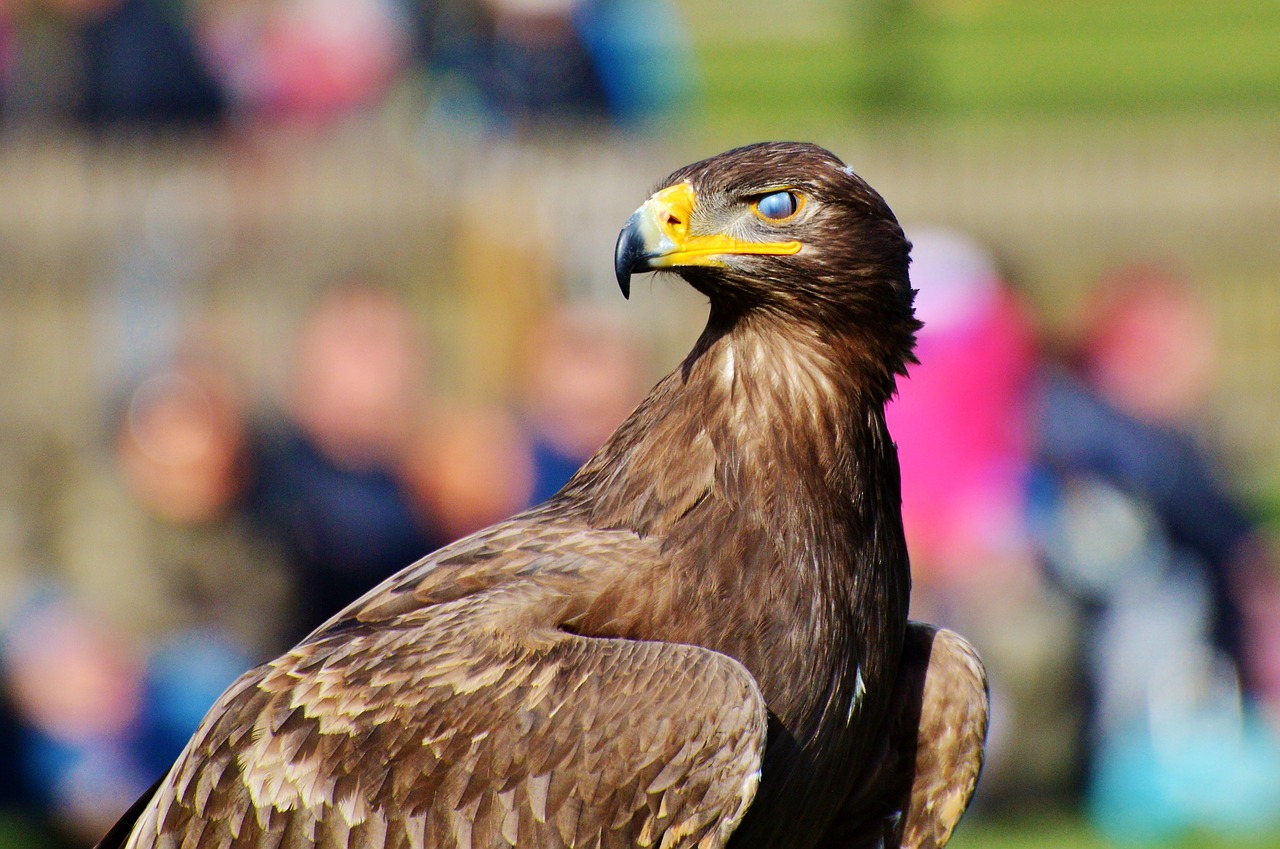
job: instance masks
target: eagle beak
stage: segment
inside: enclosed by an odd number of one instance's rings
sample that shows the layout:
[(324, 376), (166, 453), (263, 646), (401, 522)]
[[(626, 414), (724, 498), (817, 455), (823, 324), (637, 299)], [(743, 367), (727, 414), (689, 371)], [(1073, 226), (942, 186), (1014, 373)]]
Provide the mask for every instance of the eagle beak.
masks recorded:
[(697, 234), (690, 233), (690, 224), (697, 198), (693, 186), (687, 181), (663, 189), (651, 196), (629, 219), (619, 235), (615, 250), (615, 271), (622, 293), (629, 298), (631, 274), (639, 272), (687, 267), (725, 267), (722, 257), (730, 255), (785, 255), (798, 253), (802, 246), (799, 241), (776, 242), (750, 242), (719, 233)]

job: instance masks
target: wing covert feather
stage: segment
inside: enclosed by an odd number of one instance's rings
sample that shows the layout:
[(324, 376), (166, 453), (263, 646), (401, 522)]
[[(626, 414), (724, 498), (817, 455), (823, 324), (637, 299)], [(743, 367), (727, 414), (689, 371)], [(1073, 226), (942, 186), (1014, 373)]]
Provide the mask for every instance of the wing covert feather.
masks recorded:
[(242, 677), (218, 702), (140, 818), (127, 846), (214, 849), (313, 846), (341, 849), (489, 849), (493, 847), (720, 847), (754, 796), (764, 744), (767, 713), (757, 683), (737, 661), (698, 646), (582, 637), (555, 628), (571, 612), (585, 562), (576, 545), (548, 536), (498, 558), (475, 558), (484, 540), (443, 552), (378, 588), (287, 655)]

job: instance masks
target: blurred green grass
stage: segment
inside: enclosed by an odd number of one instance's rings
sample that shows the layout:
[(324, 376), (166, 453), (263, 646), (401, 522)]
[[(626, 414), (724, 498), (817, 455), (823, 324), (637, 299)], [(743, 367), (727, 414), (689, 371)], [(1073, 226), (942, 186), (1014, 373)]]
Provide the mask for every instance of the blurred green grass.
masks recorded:
[(1158, 844), (1118, 843), (1107, 839), (1091, 828), (1083, 818), (1069, 815), (1050, 815), (1038, 814), (1025, 818), (1004, 817), (1000, 819), (967, 819), (961, 823), (948, 847), (952, 849), (1157, 849), (1274, 849), (1280, 845), (1280, 835), (1193, 834)]
[(741, 14), (757, 24), (750, 28), (726, 27), (716, 3), (687, 3), (692, 34), (698, 47), (704, 87), (703, 118), (712, 132), (729, 128), (761, 132), (795, 126), (806, 127), (887, 116), (974, 119), (1047, 118), (1066, 116), (1105, 116), (1280, 113), (1280, 4), (1270, 0), (1191, 2), (1077, 0), (1068, 4), (1043, 0), (896, 2), (825, 4), (830, 27), (791, 26), (784, 6), (745, 0)]

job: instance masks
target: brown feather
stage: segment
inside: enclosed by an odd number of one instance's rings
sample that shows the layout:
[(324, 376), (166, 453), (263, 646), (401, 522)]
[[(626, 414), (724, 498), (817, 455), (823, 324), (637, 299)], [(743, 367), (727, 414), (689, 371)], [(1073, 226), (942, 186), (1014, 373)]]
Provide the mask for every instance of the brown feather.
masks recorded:
[(939, 849), (948, 842), (976, 787), (983, 760), (988, 714), (985, 671), (974, 649), (956, 633), (919, 623), (909, 624), (898, 679), (887, 722), (878, 740), (878, 754), (869, 761), (867, 770), (852, 789), (838, 818), (821, 846), (825, 849), (881, 849), (898, 846), (904, 849)]

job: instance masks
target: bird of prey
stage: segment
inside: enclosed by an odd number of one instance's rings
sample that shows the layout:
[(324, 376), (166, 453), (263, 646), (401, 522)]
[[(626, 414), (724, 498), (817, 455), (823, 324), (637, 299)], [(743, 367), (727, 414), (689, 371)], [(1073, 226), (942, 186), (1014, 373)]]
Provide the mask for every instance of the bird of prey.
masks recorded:
[(906, 238), (882, 198), (830, 152), (804, 143), (767, 143), (736, 149), (678, 170), (630, 217), (618, 240), (614, 266), (625, 295), (633, 272), (673, 271), (710, 299), (709, 323), (693, 349), (558, 494), (542, 505), (433, 553), (364, 595), (280, 658), (246, 673), (217, 701), (172, 769), (99, 844), (105, 847), (409, 849), (681, 848), (942, 847), (966, 807), (982, 763), (987, 711), (985, 677), (976, 653), (956, 634), (907, 621), (910, 574), (900, 515), (899, 470), (883, 409), (911, 357), (915, 333)]

